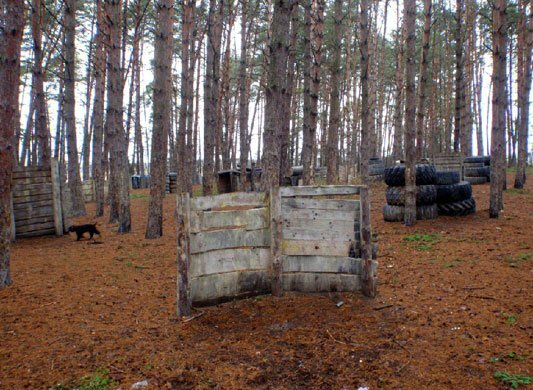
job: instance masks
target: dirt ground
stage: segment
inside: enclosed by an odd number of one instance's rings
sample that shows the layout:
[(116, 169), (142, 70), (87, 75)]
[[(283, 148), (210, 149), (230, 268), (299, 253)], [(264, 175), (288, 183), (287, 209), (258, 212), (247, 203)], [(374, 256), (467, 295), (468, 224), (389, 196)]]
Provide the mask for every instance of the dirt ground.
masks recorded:
[(475, 215), (418, 222), (414, 228), (382, 221), (381, 208), (384, 203), (384, 184), (372, 187), (372, 223), (379, 236), (378, 298), (368, 299), (359, 294), (287, 294), (281, 298), (265, 296), (233, 302), (195, 311), (204, 315), (184, 324), (175, 315), (176, 289), (174, 202), (171, 196), (165, 200), (164, 239), (144, 240), (148, 192), (136, 191), (132, 194), (133, 234), (117, 235), (115, 226), (107, 225), (107, 217), (94, 219), (94, 204), (88, 204), (88, 216), (75, 222), (98, 221), (103, 234), (95, 243), (74, 240), (76, 235), (20, 240), (14, 245), (12, 257), (13, 285), (0, 293), (0, 389), (73, 388), (81, 384), (113, 382), (108, 388), (129, 389), (133, 383), (148, 379), (150, 388), (221, 388), (228, 389), (273, 388), (353, 389), (402, 388), (484, 389), (509, 387), (495, 379), (495, 372), (533, 376), (533, 299), (533, 177), (529, 177), (525, 191), (509, 191), (504, 194), (505, 210), (499, 220), (488, 219), (489, 184), (473, 187), (478, 209)]

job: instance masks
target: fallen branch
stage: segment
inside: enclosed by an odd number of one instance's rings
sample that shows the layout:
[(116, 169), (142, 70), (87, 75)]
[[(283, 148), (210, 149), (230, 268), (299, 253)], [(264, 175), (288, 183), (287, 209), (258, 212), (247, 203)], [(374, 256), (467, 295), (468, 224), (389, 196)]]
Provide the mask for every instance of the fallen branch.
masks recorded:
[(377, 311), (392, 307), (394, 306), (393, 304), (390, 304), (386, 305), (378, 307), (373, 308), (373, 310), (376, 310)]
[(328, 329), (326, 329), (326, 331), (330, 338), (334, 341), (338, 343), (343, 345), (347, 345), (359, 347), (363, 347), (366, 345), (362, 344), (352, 343), (351, 342), (349, 343), (338, 340), (332, 335)]
[(181, 322), (186, 323), (192, 321), (204, 315), (206, 313), (204, 312), (200, 312), (200, 313), (191, 317), (185, 319)]

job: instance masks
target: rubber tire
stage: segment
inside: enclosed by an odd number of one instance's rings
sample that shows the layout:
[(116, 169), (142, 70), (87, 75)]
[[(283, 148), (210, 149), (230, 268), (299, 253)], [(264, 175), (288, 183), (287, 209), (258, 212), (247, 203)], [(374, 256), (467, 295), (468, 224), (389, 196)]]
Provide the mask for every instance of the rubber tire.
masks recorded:
[(383, 160), (380, 158), (370, 158), (369, 161), (369, 165), (374, 165), (381, 164), (381, 165), (383, 164)]
[(386, 204), (383, 208), (383, 216), (385, 221), (388, 222), (402, 222), (404, 219), (404, 207), (402, 206), (397, 206)]
[(447, 185), (456, 184), (460, 182), (460, 173), (455, 171), (436, 171), (436, 175), (435, 182), (436, 185)]
[(417, 220), (429, 220), (436, 219), (438, 216), (438, 209), (437, 204), (431, 204), (433, 205), (417, 206)]
[(438, 204), (442, 204), (446, 203), (462, 201), (468, 199), (472, 197), (472, 187), (470, 183), (466, 181), (462, 181), (456, 184), (448, 185), (440, 185), (436, 186), (437, 198), (436, 200)]
[[(427, 205), (431, 205), (435, 203), (437, 198), (437, 191), (435, 185), (425, 185), (421, 186), (416, 186), (416, 202), (417, 206)], [(404, 206), (405, 204), (405, 187), (388, 187), (386, 190), (386, 200), (389, 205)]]
[[(385, 169), (384, 173), (385, 179), (386, 184), (390, 186), (405, 186), (405, 165), (396, 165)], [(416, 164), (416, 185), (427, 185), (434, 184), (436, 172), (436, 170), (434, 166), (430, 164)]]
[(442, 204), (438, 204), (438, 211), (439, 215), (454, 216), (463, 216), (475, 213), (476, 209), (476, 204), (474, 198), (470, 198), (462, 201), (446, 203)]
[(490, 176), (490, 166), (485, 166), (483, 167), (469, 168), (465, 167), (464, 170), (464, 175), (470, 177), (485, 177)]
[(487, 177), (464, 177), (464, 180), (468, 182), (473, 185), (478, 185), (485, 184), (488, 182)]
[(472, 157), (468, 157), (464, 158), (463, 162), (466, 163), (482, 163), (485, 165), (490, 165), (490, 156), (470, 156)]
[(380, 164), (369, 165), (368, 168), (368, 175), (370, 176), (383, 175), (384, 173), (385, 168), (383, 164), (382, 163)]
[[(383, 216), (385, 221), (390, 222), (404, 222), (404, 207), (385, 204), (383, 208)], [(430, 205), (417, 207), (417, 220), (428, 220), (437, 218), (438, 214), (438, 208), (436, 204)]]

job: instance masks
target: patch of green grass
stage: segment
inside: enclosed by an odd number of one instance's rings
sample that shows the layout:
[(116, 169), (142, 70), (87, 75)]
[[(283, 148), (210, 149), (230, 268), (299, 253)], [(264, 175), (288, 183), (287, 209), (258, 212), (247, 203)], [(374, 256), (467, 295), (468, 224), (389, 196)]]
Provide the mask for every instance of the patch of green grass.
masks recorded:
[(502, 383), (509, 385), (513, 389), (517, 389), (521, 385), (525, 385), (533, 383), (533, 377), (517, 374), (510, 374), (507, 372), (495, 372), (494, 377)]
[(489, 359), (489, 363), (496, 364), (494, 363), (502, 362), (502, 363), (509, 359), (516, 361), (523, 361), (527, 359), (527, 357), (522, 355), (517, 354), (517, 353), (513, 351), (498, 357), (492, 357)]
[(439, 236), (436, 234), (420, 234), (413, 234), (405, 236), (403, 240), (407, 242), (415, 242), (419, 244), (414, 248), (418, 251), (430, 251), (435, 243), (439, 240)]
[(97, 369), (96, 372), (88, 376), (81, 378), (79, 385), (76, 389), (83, 390), (106, 390), (111, 387), (118, 385), (118, 383), (114, 382), (108, 377), (110, 371), (106, 369)]
[(505, 259), (505, 262), (511, 267), (518, 267), (523, 263), (533, 259), (533, 253), (520, 253), (515, 257), (510, 257)]
[(456, 258), (449, 262), (444, 264), (443, 267), (446, 268), (451, 268), (459, 266), (460, 263), (466, 261), (466, 259), (460, 258)]
[(149, 196), (148, 194), (140, 193), (130, 193), (130, 199), (138, 199), (149, 198)]
[(516, 361), (521, 361), (526, 360), (526, 357), (518, 354), (514, 352), (509, 352), (506, 356), (506, 357)]
[(503, 313), (504, 317), (505, 316), (507, 324), (512, 326), (516, 324), (518, 320), (518, 318), (516, 315), (512, 314)]
[(526, 190), (522, 189), (509, 188), (504, 191), (504, 192), (509, 194), (518, 195), (526, 195), (530, 194), (530, 192)]

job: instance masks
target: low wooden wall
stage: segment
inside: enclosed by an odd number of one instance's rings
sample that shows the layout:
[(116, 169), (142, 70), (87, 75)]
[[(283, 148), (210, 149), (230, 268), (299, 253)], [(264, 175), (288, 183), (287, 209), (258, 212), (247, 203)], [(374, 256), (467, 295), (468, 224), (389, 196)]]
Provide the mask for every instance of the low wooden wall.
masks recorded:
[[(325, 186), (321, 187), (290, 187), (274, 189), (269, 197), (263, 193), (232, 193), (209, 197), (191, 198), (186, 193), (178, 197), (177, 219), (178, 223), (178, 315), (189, 315), (193, 306), (207, 305), (236, 298), (268, 293), (279, 295), (284, 291), (318, 292), (333, 291), (362, 291), (369, 296), (375, 296), (377, 262), (372, 259), (370, 224), (370, 206), (367, 186)], [(358, 195), (361, 199), (325, 199), (323, 198)]]
[(50, 234), (62, 235), (63, 231), (59, 171), (57, 161), (53, 160), (51, 164), (51, 168), (35, 167), (16, 167), (13, 172), (13, 185), (12, 189), (13, 201), (13, 206), (14, 234), (16, 238), (38, 236)]
[(435, 155), (431, 160), (431, 163), (435, 166), (437, 170), (442, 171), (452, 171), (460, 173), (462, 180), (463, 174), (463, 159), (459, 153), (443, 153)]

